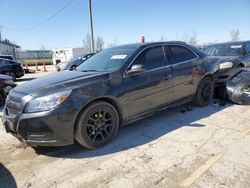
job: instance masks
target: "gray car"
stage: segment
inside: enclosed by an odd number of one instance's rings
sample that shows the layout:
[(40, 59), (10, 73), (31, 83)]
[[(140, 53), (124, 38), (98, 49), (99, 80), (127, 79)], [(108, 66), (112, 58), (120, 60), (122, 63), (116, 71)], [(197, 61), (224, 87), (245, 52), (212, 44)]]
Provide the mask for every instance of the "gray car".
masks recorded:
[(250, 67), (250, 41), (240, 41), (236, 42), (218, 43), (217, 44), (211, 45), (206, 48), (205, 52), (211, 55), (216, 56), (230, 56), (232, 60), (233, 58), (234, 67)]

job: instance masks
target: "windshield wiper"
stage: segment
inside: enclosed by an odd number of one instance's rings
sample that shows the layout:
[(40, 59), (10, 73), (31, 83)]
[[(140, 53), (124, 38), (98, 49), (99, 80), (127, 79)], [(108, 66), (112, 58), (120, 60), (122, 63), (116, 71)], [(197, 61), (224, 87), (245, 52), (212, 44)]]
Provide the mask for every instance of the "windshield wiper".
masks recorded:
[(83, 70), (80, 72), (99, 72), (96, 70)]

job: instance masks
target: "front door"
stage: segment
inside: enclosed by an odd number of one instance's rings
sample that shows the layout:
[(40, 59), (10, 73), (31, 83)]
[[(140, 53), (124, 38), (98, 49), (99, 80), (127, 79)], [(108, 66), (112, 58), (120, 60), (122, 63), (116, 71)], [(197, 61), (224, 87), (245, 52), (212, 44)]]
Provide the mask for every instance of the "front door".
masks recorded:
[(125, 76), (124, 81), (124, 86), (127, 87), (126, 100), (128, 112), (128, 117), (133, 117), (144, 113), (165, 104), (172, 102), (173, 98), (173, 86), (172, 69), (166, 58), (164, 49), (162, 45), (157, 46), (149, 47), (141, 52), (127, 70), (130, 70), (133, 65), (143, 65), (144, 71), (135, 75), (129, 76)]

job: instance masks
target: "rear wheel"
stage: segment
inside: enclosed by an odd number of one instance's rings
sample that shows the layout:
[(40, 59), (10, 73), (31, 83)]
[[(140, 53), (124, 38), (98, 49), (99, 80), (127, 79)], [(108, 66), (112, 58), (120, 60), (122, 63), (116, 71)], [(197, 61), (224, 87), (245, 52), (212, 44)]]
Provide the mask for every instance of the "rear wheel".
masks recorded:
[(116, 110), (111, 104), (104, 102), (99, 101), (101, 102), (96, 102), (87, 107), (80, 115), (77, 122), (76, 127), (75, 134), (75, 138), (79, 144), (89, 149), (92, 149), (100, 147), (105, 145), (111, 140), (114, 138), (118, 130), (119, 124), (119, 118), (118, 114)]
[(211, 77), (205, 77), (200, 83), (198, 88), (197, 91), (196, 95), (194, 99), (194, 104), (200, 106), (205, 106), (211, 103), (213, 98), (214, 92), (214, 86), (213, 81)]
[(8, 71), (4, 73), (4, 74), (9, 76), (13, 78), (14, 82), (16, 79), (16, 74), (12, 71)]

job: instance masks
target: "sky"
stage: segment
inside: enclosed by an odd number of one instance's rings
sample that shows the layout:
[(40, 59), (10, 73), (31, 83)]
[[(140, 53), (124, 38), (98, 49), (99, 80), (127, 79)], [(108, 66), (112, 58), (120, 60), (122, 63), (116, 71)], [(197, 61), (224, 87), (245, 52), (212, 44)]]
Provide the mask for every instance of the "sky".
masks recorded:
[[(94, 37), (100, 36), (104, 39), (106, 47), (113, 44), (122, 44), (140, 42), (141, 36), (145, 36), (145, 41), (159, 41), (162, 36), (167, 40), (182, 40), (193, 33), (197, 33), (197, 38), (200, 44), (211, 42), (222, 42), (230, 40), (230, 30), (239, 29), (241, 40), (250, 40), (250, 0), (92, 0), (92, 5), (94, 29)], [(90, 29), (89, 24), (88, 0), (0, 0), (0, 28), (3, 38), (7, 38), (11, 41), (14, 41), (24, 49), (29, 50), (44, 48), (49, 49), (69, 47), (81, 47), (86, 36)]]

